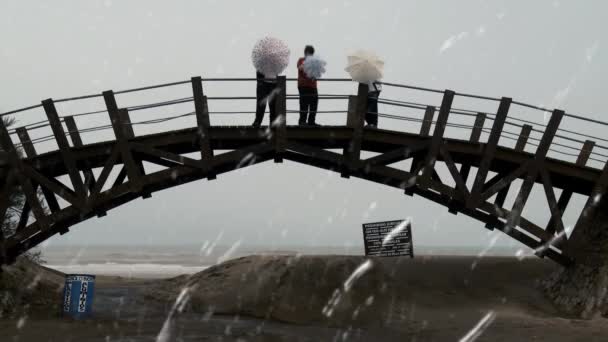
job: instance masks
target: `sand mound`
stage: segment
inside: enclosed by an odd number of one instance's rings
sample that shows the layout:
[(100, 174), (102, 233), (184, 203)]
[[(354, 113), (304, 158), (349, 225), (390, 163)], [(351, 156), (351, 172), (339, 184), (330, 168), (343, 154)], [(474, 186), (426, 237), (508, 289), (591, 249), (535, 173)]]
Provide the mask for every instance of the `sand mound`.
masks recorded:
[(34, 263), (24, 258), (20, 258), (15, 264), (5, 267), (0, 274), (0, 317), (21, 315), (27, 312), (34, 313), (38, 315), (53, 315), (58, 313), (60, 308), (60, 298), (64, 282), (64, 274), (44, 267)]
[(425, 314), (434, 315), (445, 311), (446, 317), (454, 313), (464, 317), (478, 317), (480, 313), (499, 310), (507, 314), (546, 316), (558, 314), (537, 288), (536, 279), (546, 276), (555, 266), (543, 260), (528, 260), (521, 262), (513, 259), (485, 258), (478, 262), (473, 258), (444, 257), (419, 259), (399, 258), (370, 259), (352, 256), (251, 256), (228, 261), (190, 277), (183, 276), (165, 281), (147, 291), (147, 297), (172, 302), (184, 287), (191, 287), (190, 310), (203, 314), (236, 314), (302, 324), (323, 323), (334, 325), (380, 326), (415, 317), (423, 321)]

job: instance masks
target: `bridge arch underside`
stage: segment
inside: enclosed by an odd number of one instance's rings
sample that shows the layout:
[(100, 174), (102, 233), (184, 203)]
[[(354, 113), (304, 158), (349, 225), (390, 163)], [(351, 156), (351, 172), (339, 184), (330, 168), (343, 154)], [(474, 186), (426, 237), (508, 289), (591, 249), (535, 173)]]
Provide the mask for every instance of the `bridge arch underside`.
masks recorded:
[[(561, 216), (565, 208), (559, 208), (553, 189), (562, 189), (562, 193), (590, 195), (600, 175), (601, 171), (549, 158), (536, 162), (533, 154), (498, 147), (487, 169), (497, 175), (481, 180), (481, 186), (468, 189), (466, 185), (469, 173), (484, 163), (484, 144), (452, 139), (443, 139), (437, 154), (431, 155), (432, 137), (377, 129), (364, 129), (361, 141), (361, 150), (376, 153), (372, 158), (353, 160), (335, 150), (348, 150), (353, 137), (353, 129), (343, 126), (329, 127), (286, 127), (285, 147), (277, 154), (277, 148), (265, 127), (258, 129), (250, 127), (217, 127), (210, 128), (210, 142), (214, 155), (209, 164), (183, 155), (201, 152), (199, 135), (196, 128), (136, 137), (125, 143), (111, 141), (71, 148), (79, 174), (84, 174), (87, 188), (85, 196), (80, 196), (56, 179), (69, 173), (59, 150), (23, 160), (21, 174), (31, 180), (41, 201), (48, 201), (50, 196), (63, 198), (67, 204), (48, 210), (42, 219), (29, 218), (31, 203), (27, 202), (23, 209), (22, 221), (14, 234), (4, 238), (4, 250), (0, 264), (13, 262), (16, 257), (58, 233), (63, 234), (73, 225), (96, 216), (104, 216), (107, 211), (140, 197), (146, 198), (155, 192), (178, 185), (206, 178), (214, 179), (216, 175), (271, 160), (278, 162), (284, 159), (340, 173), (345, 177), (355, 177), (401, 189), (407, 194), (420, 196), (445, 206), (453, 213), (461, 213), (485, 223), (487, 228), (499, 230), (534, 250), (538, 256), (547, 257), (563, 265), (568, 265), (575, 261), (568, 251), (568, 238), (564, 232)], [(504, 200), (512, 182), (519, 179), (526, 181), (542, 184), (551, 210), (551, 223), (543, 228), (520, 216), (522, 209), (504, 208)], [(127, 172), (129, 162), (146, 162), (162, 166), (161, 170), (147, 173), (141, 168), (139, 175)], [(435, 161), (445, 163), (450, 173), (452, 186), (443, 181), (434, 170)], [(6, 186), (10, 179), (15, 179), (13, 170), (5, 166), (0, 168), (0, 182)], [(412, 167), (406, 170), (390, 165), (412, 159)], [(109, 175), (114, 168), (121, 171), (110, 187)], [(86, 177), (93, 169), (102, 169), (99, 174)], [(511, 189), (520, 192), (517, 201), (523, 209), (521, 190)]]

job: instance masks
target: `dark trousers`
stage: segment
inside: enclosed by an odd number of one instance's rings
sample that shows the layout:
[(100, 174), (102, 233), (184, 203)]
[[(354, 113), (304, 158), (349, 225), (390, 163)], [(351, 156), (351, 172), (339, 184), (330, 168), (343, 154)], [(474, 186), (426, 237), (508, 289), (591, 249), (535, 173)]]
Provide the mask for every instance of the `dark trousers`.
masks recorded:
[(368, 95), (367, 101), (368, 103), (367, 112), (365, 116), (365, 120), (368, 125), (370, 125), (377, 126), (378, 122), (378, 97), (379, 99), (380, 92), (370, 92)]
[(300, 113), (299, 124), (306, 124), (304, 123), (314, 124), (316, 117), (318, 105), (318, 92), (316, 88), (298, 87), (300, 97), (299, 99), (300, 109)]
[(264, 83), (257, 86), (256, 93), (257, 103), (256, 110), (256, 114), (255, 118), (254, 125), (261, 125), (263, 120), (266, 108), (267, 102), (269, 106), (270, 118), (270, 125), (276, 118), (276, 93), (272, 93), (276, 88), (275, 84)]

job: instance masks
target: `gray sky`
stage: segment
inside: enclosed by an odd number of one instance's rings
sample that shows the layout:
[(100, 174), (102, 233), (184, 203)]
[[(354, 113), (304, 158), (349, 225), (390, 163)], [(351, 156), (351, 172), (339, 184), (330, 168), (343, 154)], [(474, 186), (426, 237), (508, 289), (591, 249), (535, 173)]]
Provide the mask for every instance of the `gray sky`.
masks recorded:
[[(292, 49), (292, 61), (286, 75), (296, 76), (295, 63), (305, 44), (314, 44), (318, 52), (328, 63), (327, 77), (344, 77), (345, 55), (359, 47), (373, 50), (386, 59), (386, 81), (496, 96), (507, 96), (530, 103), (562, 108), (577, 114), (604, 120), (605, 83), (607, 78), (605, 14), (608, 6), (602, 1), (324, 1), (109, 1), (4, 1), (0, 5), (1, 111), (30, 105), (50, 97), (58, 98), (188, 79), (198, 74), (207, 77), (253, 77), (250, 54), (254, 41), (268, 34), (285, 40)], [(328, 245), (361, 244), (361, 222), (413, 217), (415, 243), (429, 245), (463, 245), (484, 246), (494, 237), (478, 222), (460, 215), (450, 215), (445, 208), (418, 197), (405, 197), (401, 191), (356, 179), (347, 180), (308, 166), (286, 162), (282, 164), (269, 163), (219, 176), (215, 182), (202, 181), (156, 193), (152, 199), (138, 200), (114, 210), (104, 219), (93, 219), (73, 228), (70, 234), (52, 239), (51, 243), (122, 244), (202, 243), (221, 234), (221, 243), (230, 244), (241, 239), (244, 244), (305, 244)], [(204, 85), (209, 94), (230, 95), (253, 95), (253, 85)], [(526, 216), (544, 224), (548, 216), (545, 201), (537, 188)], [(155, 101), (187, 94), (177, 91), (119, 99), (119, 105)], [(98, 109), (100, 103), (92, 103), (59, 109), (67, 111)], [(386, 96), (406, 100), (409, 94), (387, 89)], [(348, 85), (335, 89), (321, 83), (321, 91), (354, 91)], [(567, 215), (566, 225), (573, 225), (577, 212)], [(573, 121), (568, 127), (585, 130), (586, 125)], [(79, 125), (92, 127), (98, 122), (92, 119)], [(590, 128), (591, 133), (605, 136), (605, 131)], [(497, 244), (507, 244), (509, 239), (502, 236)], [(337, 105), (321, 103), (321, 110)], [(23, 118), (21, 122), (35, 121), (33, 117)], [(522, 111), (520, 117), (534, 115)]]

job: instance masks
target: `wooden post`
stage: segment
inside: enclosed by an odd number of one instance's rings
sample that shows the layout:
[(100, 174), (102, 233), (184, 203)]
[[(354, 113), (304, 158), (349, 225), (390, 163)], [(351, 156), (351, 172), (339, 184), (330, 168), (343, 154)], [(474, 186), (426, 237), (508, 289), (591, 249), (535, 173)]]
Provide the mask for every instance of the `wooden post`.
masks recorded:
[(57, 143), (61, 155), (65, 165), (75, 193), (78, 198), (83, 199), (86, 197), (86, 192), (82, 178), (68, 141), (64, 130), (58, 115), (52, 99), (42, 100), (43, 107), (45, 111)]
[(420, 182), (421, 188), (425, 189), (427, 188), (434, 170), (434, 166), (441, 146), (443, 142), (443, 138), (455, 93), (454, 91), (449, 90), (445, 90), (436, 125), (427, 156), (425, 160)]
[[(121, 154), (124, 165), (126, 167), (130, 182), (134, 184), (136, 191), (143, 191), (143, 186), (141, 182), (141, 177), (145, 172), (142, 161), (136, 161), (133, 156), (129, 147), (128, 140), (134, 137), (134, 133), (128, 112), (126, 109), (119, 109), (116, 102), (113, 90), (103, 91), (104, 102), (105, 101), (108, 112)], [(150, 192), (144, 192), (141, 197), (145, 199), (151, 197)]]
[(542, 137), (534, 157), (534, 163), (531, 164), (531, 168), (524, 180), (510, 214), (507, 219), (507, 228), (515, 228), (519, 223), (519, 219), (539, 173), (539, 169), (544, 166), (544, 161), (565, 112), (561, 110), (554, 110), (551, 116), (551, 118)]
[[(592, 151), (595, 145), (594, 141), (586, 140), (580, 152), (576, 162), (576, 165), (581, 167), (585, 166), (590, 157)], [(561, 194), (557, 203), (557, 208), (562, 216), (568, 204), (572, 197), (573, 193), (571, 190), (564, 190)], [(556, 224), (556, 220), (552, 217), (551, 217), (545, 229), (550, 233), (555, 233)]]
[(488, 172), (496, 150), (508, 113), (512, 99), (504, 97), (501, 100), (488, 141), (484, 149), (484, 153), (471, 191), (471, 196), (467, 202), (467, 206), (469, 209), (473, 208), (477, 205), (487, 177)]
[(18, 137), (27, 157), (30, 158), (36, 156), (37, 154), (36, 150), (32, 142), (26, 127), (20, 127), (16, 129), (16, 130)]
[[(75, 120), (73, 116), (65, 116), (64, 120), (74, 147), (82, 147), (83, 143), (77, 126)], [(83, 171), (85, 178), (85, 184), (87, 189), (91, 192), (95, 184), (95, 177), (90, 165), (87, 161), (84, 161), (85, 167)]]
[[(479, 143), (480, 139), (483, 129), (486, 118), (486, 113), (478, 113), (476, 117), (469, 141), (472, 143)], [(470, 164), (466, 164), (461, 166), (460, 173), (465, 183), (466, 183), (470, 172), (471, 166)]]
[(427, 106), (421, 127), (420, 134), (421, 136), (425, 137), (429, 136), (431, 128), (433, 122), (434, 114), (436, 110), (437, 109), (433, 106)]
[[(10, 188), (15, 178), (15, 170), (9, 170), (5, 176), (4, 183), (0, 183), (0, 216), (1, 222), (6, 222), (6, 215), (8, 208), (10, 204)], [(4, 232), (0, 228), (0, 245), (2, 240), (4, 240)]]
[(115, 96), (112, 90), (102, 92), (104, 99), (105, 103), (110, 117), (112, 121), (120, 122), (124, 123), (123, 128), (125, 137), (130, 139), (134, 137), (134, 131), (129, 117), (128, 112), (122, 113), (119, 112), (119, 108), (116, 101)]
[(516, 143), (515, 150), (515, 151), (522, 152), (524, 151), (526, 145), (532, 131), (533, 126), (526, 124), (524, 124), (520, 133), (520, 135)]
[(212, 170), (212, 162), (214, 155), (210, 140), (210, 127), (211, 127), (208, 107), (207, 98), (204, 94), (202, 83), (202, 79), (199, 75), (191, 78), (194, 100), (197, 121), (199, 144), (204, 171), (207, 173), (207, 178), (210, 180), (216, 179), (216, 175)]
[[(427, 137), (429, 136), (434, 116), (436, 109), (434, 106), (427, 106), (425, 112), (419, 135), (422, 137)], [(418, 176), (419, 169), (423, 161), (420, 157), (416, 156), (412, 159), (410, 168), (410, 172), (414, 177)], [(405, 194), (409, 196), (413, 196), (413, 186), (405, 188)]]
[[(515, 146), (514, 150), (518, 152), (523, 152), (524, 150), (533, 127), (531, 125), (523, 124), (521, 131)], [(509, 183), (504, 188), (499, 191), (496, 197), (494, 202), (497, 207), (502, 208), (507, 197), (510, 189), (511, 183)], [(490, 223), (488, 223), (484, 226), (489, 229), (494, 229), (497, 225)]]
[[(16, 129), (21, 144), (24, 148), (25, 153), (28, 158), (33, 158), (37, 156), (37, 153), (32, 142), (26, 127), (21, 127)], [(56, 212), (60, 210), (60, 207), (54, 193), (45, 187), (41, 185), (41, 189), (49, 208), (52, 212)], [(37, 186), (36, 184), (32, 184), (32, 185), (36, 191)]]
[(43, 208), (39, 201), (34, 188), (29, 179), (24, 176), (22, 161), (16, 149), (5, 125), (4, 124), (3, 120), (0, 120), (0, 147), (7, 153), (9, 164), (15, 171), (15, 176), (21, 185), (21, 187), (26, 199), (30, 204), (32, 210), (37, 221), (43, 228), (47, 223), (47, 219)]
[(357, 169), (357, 166), (360, 161), (361, 149), (363, 134), (363, 128), (366, 112), (367, 114), (367, 98), (369, 89), (367, 84), (359, 83), (357, 96), (350, 96), (347, 120), (347, 126), (352, 129), (352, 136), (347, 146), (344, 150), (344, 155), (345, 167), (342, 171), (341, 176), (344, 178), (349, 178), (352, 173)]
[(286, 76), (277, 76), (277, 85), (278, 93), (274, 96), (278, 96), (275, 104), (276, 118), (271, 118), (271, 133), (272, 131), (275, 145), (275, 155), (274, 159), (275, 163), (282, 163), (287, 143), (286, 128)]
[[(478, 143), (480, 139), (483, 129), (484, 124), (486, 119), (486, 113), (478, 113), (475, 120), (470, 137), (469, 141), (472, 143)], [(463, 164), (460, 169), (460, 175), (465, 185), (467, 181), (471, 168), (471, 164)], [(453, 198), (450, 202), (448, 211), (453, 214), (457, 214), (456, 204)]]

